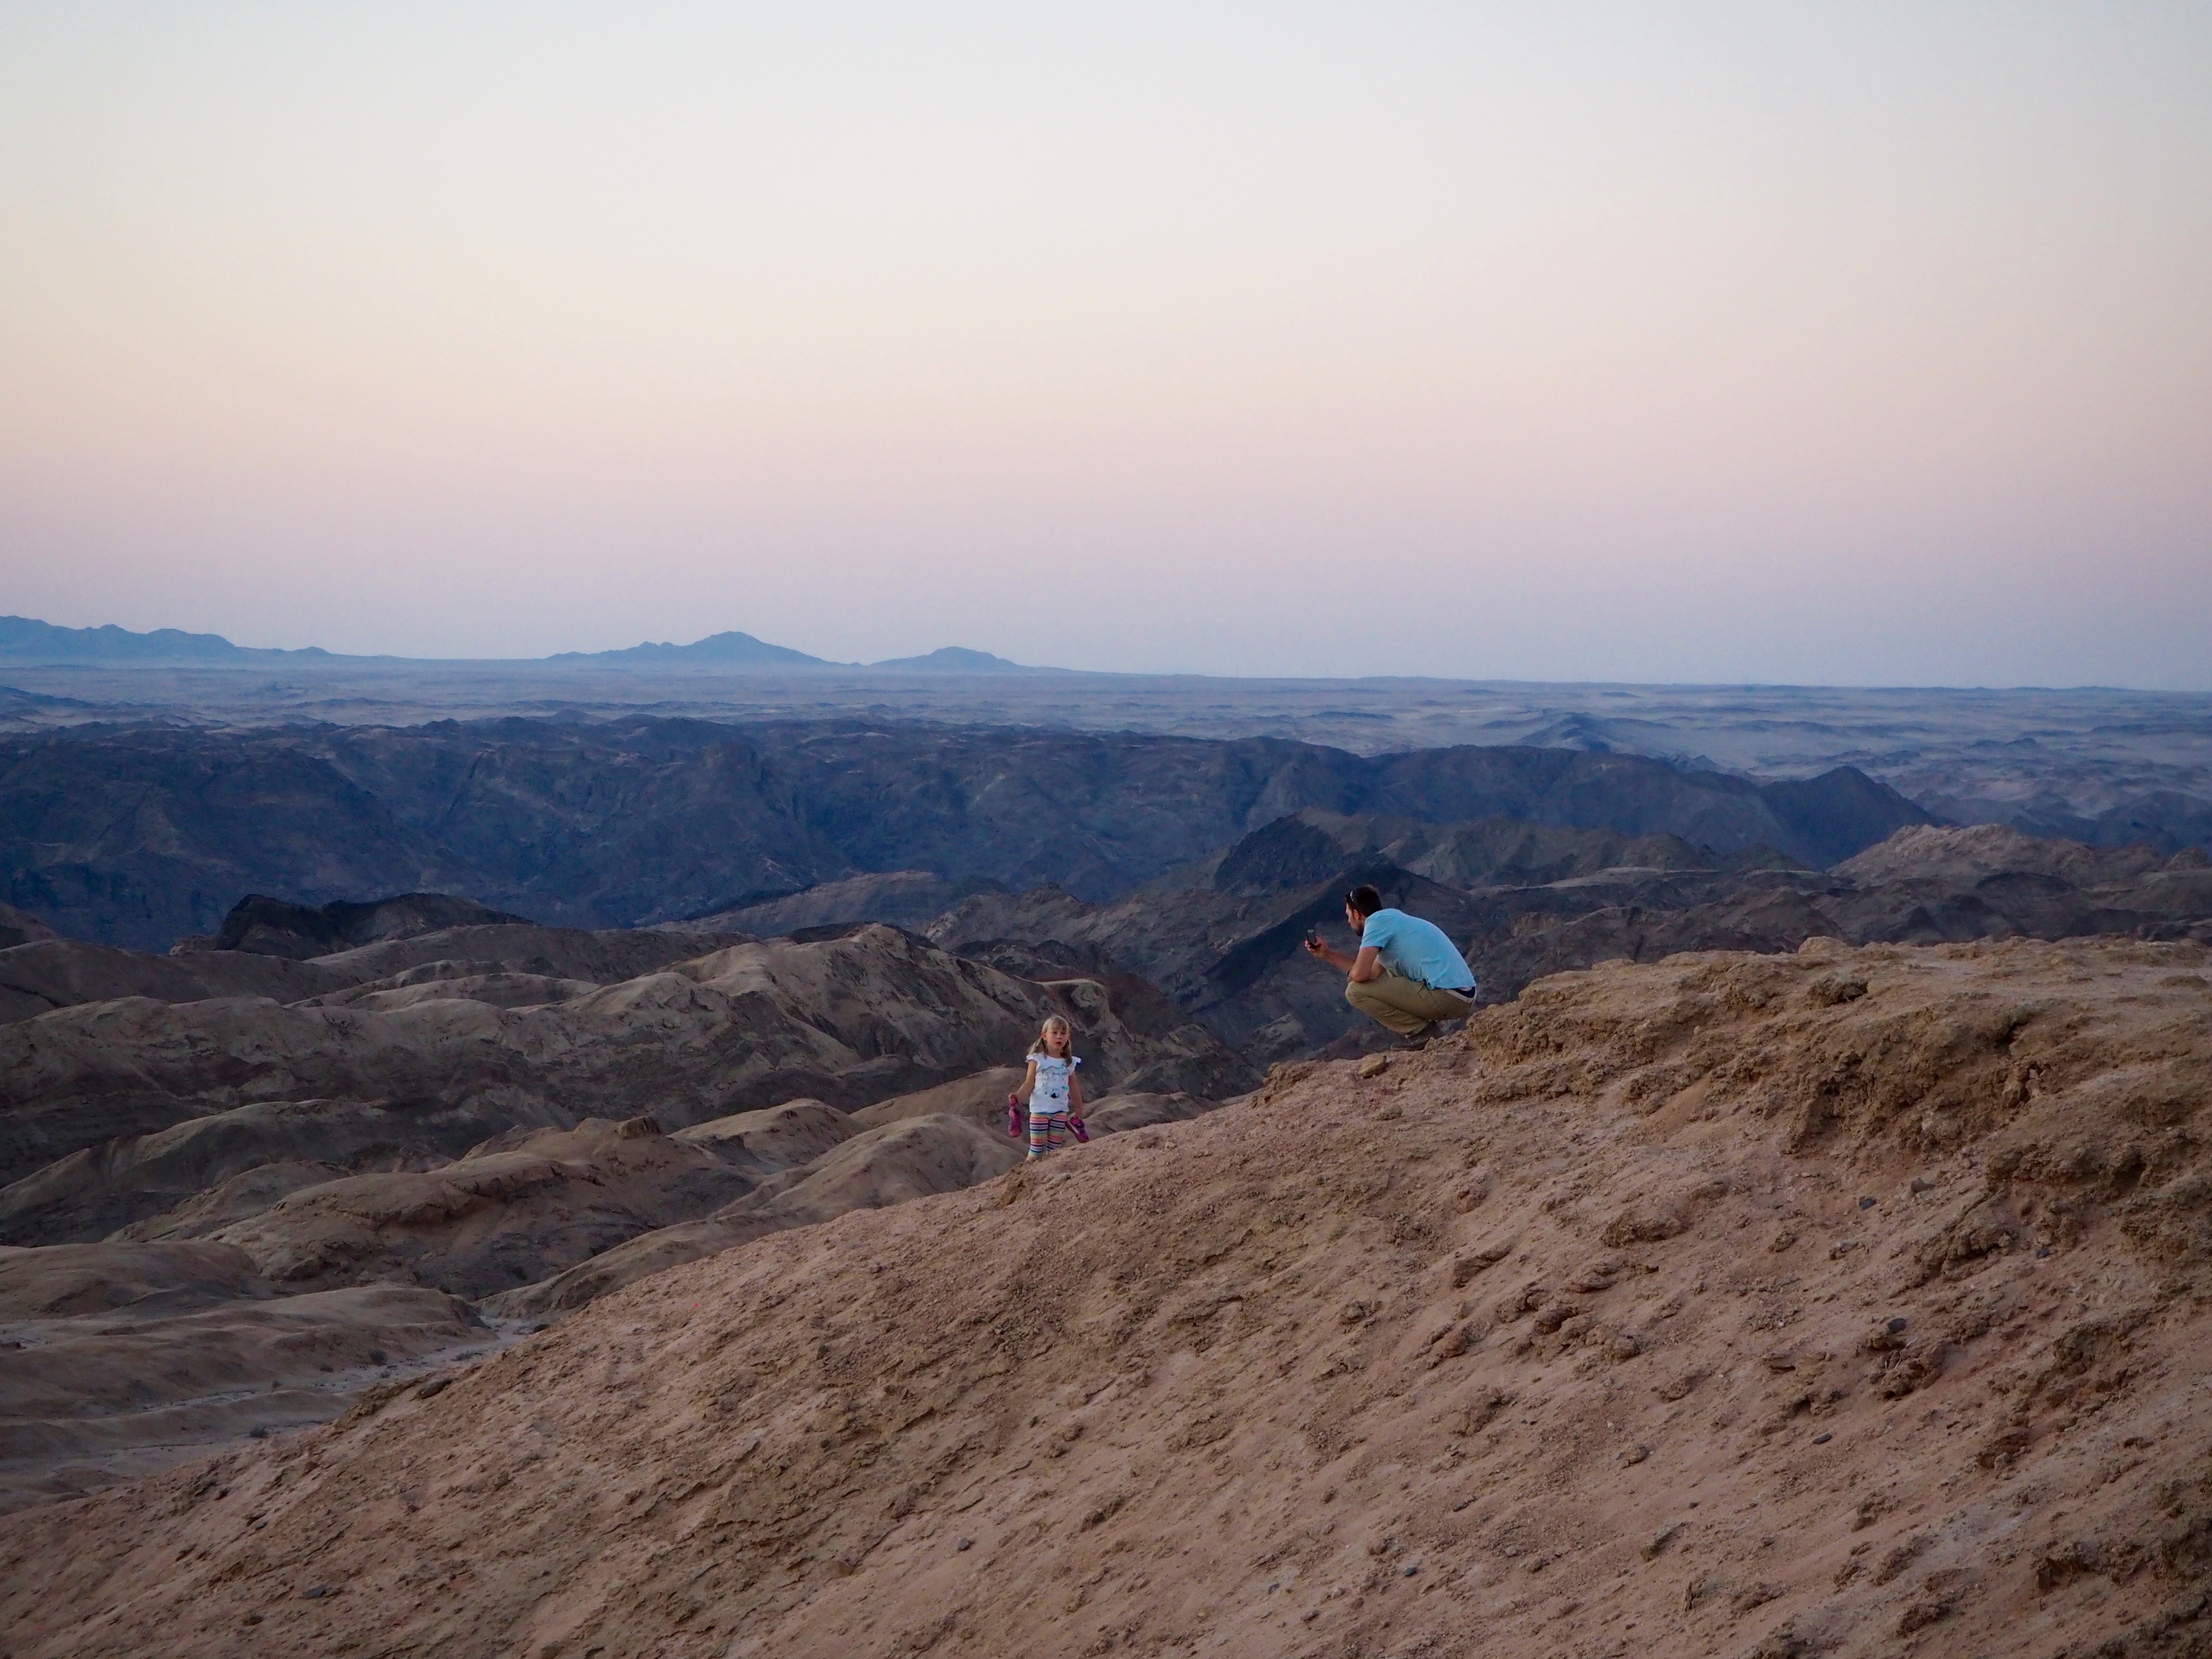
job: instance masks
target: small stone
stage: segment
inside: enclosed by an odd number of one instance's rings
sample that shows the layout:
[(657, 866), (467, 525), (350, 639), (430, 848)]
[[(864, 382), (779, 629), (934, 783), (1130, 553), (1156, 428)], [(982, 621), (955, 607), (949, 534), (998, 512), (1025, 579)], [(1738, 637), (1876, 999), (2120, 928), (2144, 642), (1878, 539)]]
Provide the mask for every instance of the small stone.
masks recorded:
[(1374, 1054), (1367, 1057), (1359, 1063), (1357, 1074), (1363, 1079), (1372, 1079), (1382, 1075), (1389, 1068), (1390, 1061), (1388, 1054)]
[(1877, 1200), (1872, 1196), (1863, 1196), (1858, 1201), (1858, 1207), (1863, 1211), (1874, 1207)]
[(965, 1552), (973, 1547), (973, 1540), (963, 1536), (956, 1539), (954, 1546), (956, 1552)]
[(1409, 1577), (1416, 1575), (1419, 1570), (1418, 1564), (1409, 1564), (1401, 1569), (1401, 1577)]
[(453, 1380), (450, 1376), (439, 1376), (428, 1379), (418, 1387), (416, 1392), (417, 1398), (427, 1400), (434, 1397), (450, 1386)]
[(1892, 1334), (1901, 1334), (1907, 1327), (1908, 1322), (1905, 1317), (1898, 1316), (1890, 1319), (1887, 1323), (1886, 1330)]
[(1831, 1432), (1825, 1431), (1813, 1437), (1812, 1443), (1816, 1445), (1827, 1443), (1832, 1441), (1833, 1437)]
[(1650, 1449), (1647, 1444), (1637, 1443), (1620, 1453), (1620, 1462), (1624, 1467), (1639, 1464), (1647, 1460), (1650, 1455)]
[(323, 1599), (330, 1594), (329, 1586), (319, 1584), (309, 1588), (302, 1592), (303, 1599), (313, 1600)]

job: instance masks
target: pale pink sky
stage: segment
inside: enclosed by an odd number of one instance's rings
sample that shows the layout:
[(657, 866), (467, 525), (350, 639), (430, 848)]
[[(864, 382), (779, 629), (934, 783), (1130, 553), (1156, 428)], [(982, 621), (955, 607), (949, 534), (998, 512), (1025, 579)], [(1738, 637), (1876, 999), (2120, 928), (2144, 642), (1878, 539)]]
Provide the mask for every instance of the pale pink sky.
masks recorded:
[(16, 0), (0, 29), (0, 612), (220, 631), (242, 642), (430, 655), (522, 655), (742, 629), (839, 659), (965, 643), (1025, 660), (1139, 671), (2212, 687), (2212, 11), (2201, 4), (1524, 5), (62, 5)]

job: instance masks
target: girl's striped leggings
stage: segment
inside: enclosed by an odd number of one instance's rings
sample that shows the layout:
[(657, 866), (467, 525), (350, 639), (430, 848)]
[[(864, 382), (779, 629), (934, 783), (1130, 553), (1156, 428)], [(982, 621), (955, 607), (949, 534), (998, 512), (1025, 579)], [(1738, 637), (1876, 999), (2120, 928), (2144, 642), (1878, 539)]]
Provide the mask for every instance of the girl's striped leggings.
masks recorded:
[(1066, 1112), (1045, 1113), (1031, 1111), (1028, 1119), (1028, 1139), (1030, 1157), (1038, 1157), (1051, 1150), (1056, 1150), (1065, 1145), (1068, 1135), (1068, 1115)]

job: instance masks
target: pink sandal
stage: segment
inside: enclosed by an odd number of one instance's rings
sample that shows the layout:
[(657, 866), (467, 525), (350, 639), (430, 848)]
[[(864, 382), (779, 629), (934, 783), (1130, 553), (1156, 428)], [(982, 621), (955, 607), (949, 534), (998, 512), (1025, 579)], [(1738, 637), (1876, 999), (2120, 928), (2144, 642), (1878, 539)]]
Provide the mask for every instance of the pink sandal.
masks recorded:
[(1018, 1138), (1023, 1134), (1025, 1126), (1023, 1105), (1018, 1094), (1010, 1094), (1007, 1103), (1008, 1113), (1007, 1131), (1010, 1137)]

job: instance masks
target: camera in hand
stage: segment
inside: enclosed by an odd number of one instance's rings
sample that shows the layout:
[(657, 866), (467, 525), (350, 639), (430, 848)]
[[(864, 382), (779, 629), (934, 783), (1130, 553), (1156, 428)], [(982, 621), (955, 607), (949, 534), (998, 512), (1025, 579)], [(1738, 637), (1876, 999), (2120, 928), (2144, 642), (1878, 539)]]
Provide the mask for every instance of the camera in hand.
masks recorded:
[(1322, 944), (1322, 939), (1317, 930), (1310, 927), (1305, 933), (1305, 942), (1310, 948), (1318, 948)]

